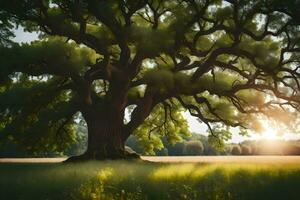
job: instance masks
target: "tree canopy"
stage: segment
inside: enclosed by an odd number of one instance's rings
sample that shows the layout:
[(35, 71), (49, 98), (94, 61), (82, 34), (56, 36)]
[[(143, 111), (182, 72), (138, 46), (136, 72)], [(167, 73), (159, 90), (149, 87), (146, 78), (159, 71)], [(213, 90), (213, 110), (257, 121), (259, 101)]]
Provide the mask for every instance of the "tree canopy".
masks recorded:
[[(189, 134), (186, 120), (182, 117), (182, 112), (186, 110), (208, 126), (210, 133), (210, 142), (221, 144), (223, 140), (230, 137), (229, 127), (239, 127), (243, 135), (247, 129), (259, 130), (262, 118), (267, 118), (294, 131), (299, 131), (298, 117), (300, 98), (300, 34), (298, 1), (257, 0), (83, 0), (17, 0), (1, 0), (0, 6), (0, 141), (12, 140), (24, 145), (29, 149), (43, 149), (56, 150), (64, 148), (75, 140), (75, 125), (80, 112), (87, 123), (89, 134), (89, 149), (98, 146), (115, 146), (123, 151), (124, 142), (131, 134), (135, 134), (150, 149), (162, 147), (161, 137), (165, 137), (169, 142), (174, 143)], [(33, 42), (20, 44), (9, 42), (9, 36), (13, 33), (12, 25), (22, 26), (27, 31), (40, 33), (39, 39)], [(93, 132), (103, 132), (101, 137)], [(108, 149), (101, 149), (102, 154)]]

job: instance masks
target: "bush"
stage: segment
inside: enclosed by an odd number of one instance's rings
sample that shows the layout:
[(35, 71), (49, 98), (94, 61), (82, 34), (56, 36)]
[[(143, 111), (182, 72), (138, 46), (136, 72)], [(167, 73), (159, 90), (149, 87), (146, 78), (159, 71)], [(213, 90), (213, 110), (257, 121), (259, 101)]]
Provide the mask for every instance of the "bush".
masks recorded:
[(198, 140), (194, 140), (186, 142), (184, 147), (183, 152), (186, 155), (202, 155), (204, 150), (203, 144)]
[(232, 155), (240, 155), (242, 151), (241, 150), (240, 146), (238, 145), (236, 145), (232, 147), (231, 152)]

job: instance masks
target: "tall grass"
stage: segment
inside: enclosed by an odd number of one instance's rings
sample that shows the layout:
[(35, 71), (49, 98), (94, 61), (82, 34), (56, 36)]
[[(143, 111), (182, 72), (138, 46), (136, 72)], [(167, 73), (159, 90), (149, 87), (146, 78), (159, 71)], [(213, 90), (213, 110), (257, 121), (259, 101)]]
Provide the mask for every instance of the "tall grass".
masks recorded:
[(72, 199), (76, 200), (93, 199), (152, 199), (157, 200), (172, 199), (223, 200), (260, 200), (277, 199), (296, 200), (300, 200), (300, 166), (297, 164), (288, 164), (284, 165), (274, 164), (264, 164), (260, 165), (252, 164), (213, 164), (187, 163), (169, 164), (126, 161), (109, 161), (105, 162), (93, 162), (74, 164), (0, 164), (0, 200), (13, 199)]

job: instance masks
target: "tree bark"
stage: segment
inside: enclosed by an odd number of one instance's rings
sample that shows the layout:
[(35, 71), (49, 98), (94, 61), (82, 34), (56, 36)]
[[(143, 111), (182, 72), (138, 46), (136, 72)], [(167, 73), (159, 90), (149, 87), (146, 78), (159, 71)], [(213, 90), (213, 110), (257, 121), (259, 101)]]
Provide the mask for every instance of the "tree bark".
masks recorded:
[(89, 108), (87, 111), (83, 112), (83, 116), (87, 124), (88, 132), (88, 145), (87, 150), (83, 155), (71, 157), (66, 161), (72, 161), (95, 160), (116, 159), (139, 158), (139, 154), (133, 154), (125, 151), (125, 143), (128, 136), (124, 132), (124, 126), (123, 122), (124, 116), (124, 112), (120, 112), (120, 111), (108, 105), (106, 106), (102, 106), (101, 109), (94, 107)]
[(112, 114), (108, 112), (106, 116), (102, 115), (99, 117), (93, 117), (87, 120), (88, 132), (88, 148), (86, 153), (90, 158), (95, 159), (104, 159), (109, 158), (114, 159), (121, 158), (124, 153), (124, 146), (125, 142), (122, 138), (122, 124), (119, 123), (117, 118), (113, 119), (110, 115)]

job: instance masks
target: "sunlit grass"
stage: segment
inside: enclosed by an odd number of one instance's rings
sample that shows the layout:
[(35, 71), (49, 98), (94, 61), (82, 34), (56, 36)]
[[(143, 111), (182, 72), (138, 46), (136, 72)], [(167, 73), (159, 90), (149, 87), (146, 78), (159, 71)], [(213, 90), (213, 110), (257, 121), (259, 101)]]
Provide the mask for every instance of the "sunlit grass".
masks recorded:
[(299, 164), (278, 164), (274, 163), (262, 164), (230, 164), (220, 163), (212, 164), (190, 163), (179, 163), (177, 164), (124, 161), (109, 161), (105, 162), (93, 162), (74, 164), (0, 164), (0, 199), (82, 199), (190, 199), (205, 200), (230, 199), (234, 200), (251, 199), (283, 199), (296, 200), (300, 199), (299, 191), (300, 179), (300, 168)]

